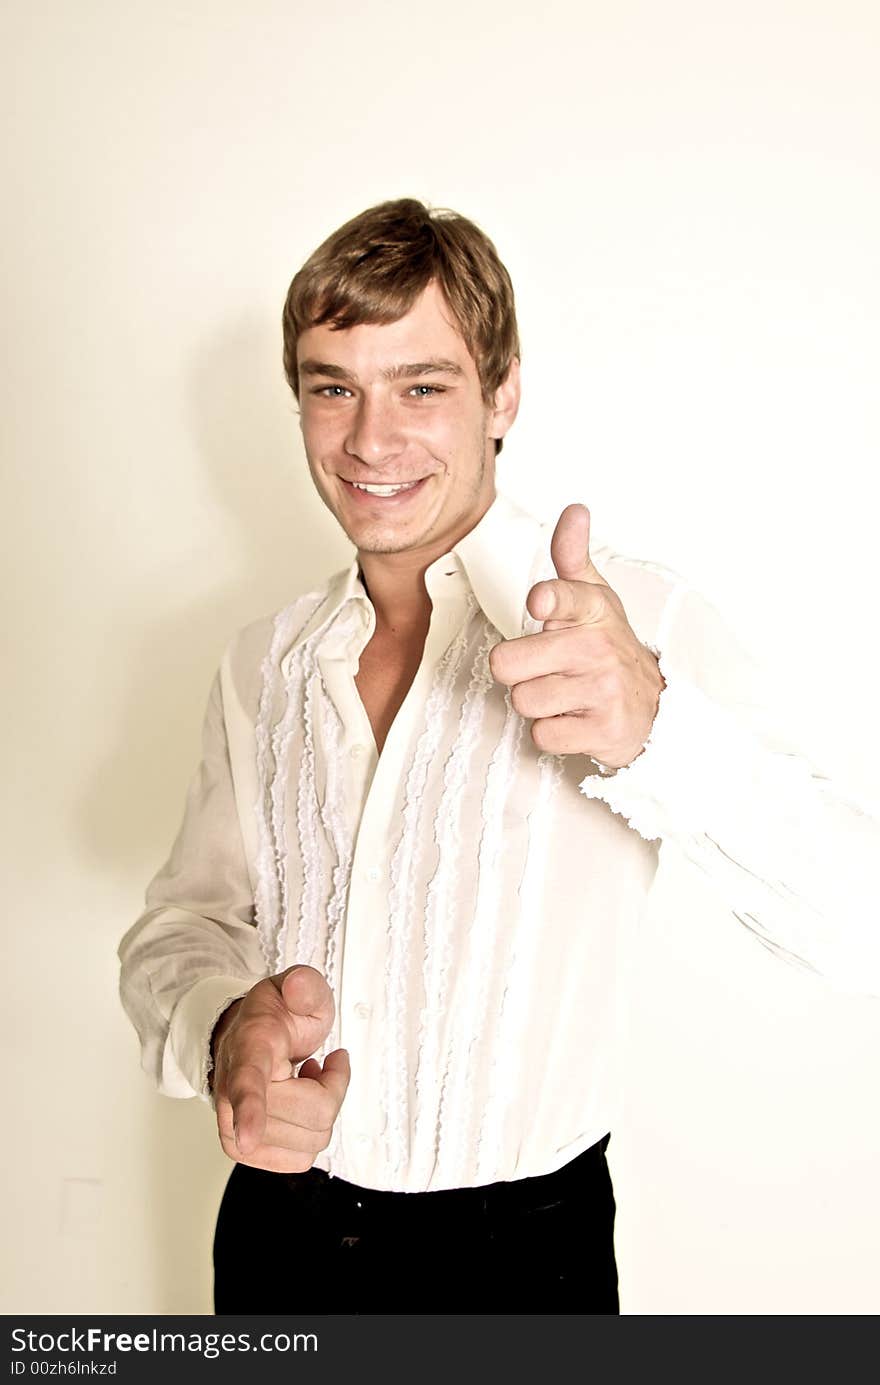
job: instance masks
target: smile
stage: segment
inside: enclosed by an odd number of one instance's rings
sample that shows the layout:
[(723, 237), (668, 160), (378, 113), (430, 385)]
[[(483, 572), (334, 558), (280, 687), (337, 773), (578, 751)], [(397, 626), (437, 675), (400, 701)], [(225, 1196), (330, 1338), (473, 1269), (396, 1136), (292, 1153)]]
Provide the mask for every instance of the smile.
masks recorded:
[(403, 490), (410, 489), (419, 483), (417, 481), (392, 484), (371, 484), (351, 482), (357, 489), (366, 491), (371, 494), (384, 496), (398, 493)]
[(411, 492), (420, 486), (427, 478), (421, 478), (411, 481), (396, 483), (365, 483), (345, 480), (345, 478), (339, 478), (347, 487), (366, 496), (382, 498), (386, 499)]

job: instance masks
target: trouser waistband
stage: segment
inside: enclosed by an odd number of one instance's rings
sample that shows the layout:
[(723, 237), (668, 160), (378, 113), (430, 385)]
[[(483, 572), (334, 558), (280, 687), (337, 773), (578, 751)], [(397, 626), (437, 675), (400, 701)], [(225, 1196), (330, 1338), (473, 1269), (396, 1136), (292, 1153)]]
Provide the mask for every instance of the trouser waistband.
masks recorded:
[(557, 1170), (547, 1174), (471, 1187), (422, 1192), (396, 1192), (366, 1188), (312, 1168), (305, 1177), (314, 1185), (311, 1190), (319, 1201), (339, 1206), (352, 1206), (369, 1215), (377, 1214), (392, 1217), (400, 1210), (409, 1217), (422, 1215), (432, 1218), (447, 1213), (502, 1214), (508, 1211), (536, 1211), (560, 1201), (584, 1196), (593, 1187), (596, 1176), (607, 1177), (605, 1154), (610, 1138), (609, 1134)]

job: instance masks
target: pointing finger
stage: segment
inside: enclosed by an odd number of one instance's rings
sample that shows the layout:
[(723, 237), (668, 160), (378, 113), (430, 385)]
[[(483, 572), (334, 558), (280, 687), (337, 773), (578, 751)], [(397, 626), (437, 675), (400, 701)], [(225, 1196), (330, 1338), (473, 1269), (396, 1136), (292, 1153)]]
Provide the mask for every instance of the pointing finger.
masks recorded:
[(585, 655), (579, 643), (573, 643), (567, 629), (550, 630), (499, 642), (490, 652), (489, 663), (492, 676), (497, 682), (510, 687), (523, 681), (544, 675), (584, 673), (591, 657), (598, 653), (597, 643), (604, 649), (603, 638), (599, 631), (590, 631), (591, 653)]
[(232, 1121), (236, 1142), (242, 1153), (247, 1154), (257, 1147), (263, 1140), (267, 1115), (267, 1088), (271, 1078), (273, 1062), (271, 1051), (267, 1044), (266, 1048), (253, 1046), (246, 1061), (236, 1064), (230, 1073), (226, 1087), (225, 1099), (231, 1107)]
[(550, 623), (548, 628), (552, 630), (559, 624), (586, 624), (595, 622), (607, 614), (609, 587), (605, 584), (576, 580), (548, 579), (534, 585), (527, 598), (527, 609), (535, 619)]

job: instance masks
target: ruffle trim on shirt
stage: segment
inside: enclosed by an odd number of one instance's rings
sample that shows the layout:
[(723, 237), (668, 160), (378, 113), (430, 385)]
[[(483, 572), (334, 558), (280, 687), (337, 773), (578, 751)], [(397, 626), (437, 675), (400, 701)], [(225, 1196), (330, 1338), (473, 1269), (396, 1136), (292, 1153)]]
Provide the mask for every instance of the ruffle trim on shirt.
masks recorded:
[[(516, 766), (516, 756), (525, 723), (514, 709), (507, 689), (505, 695), (505, 716), (500, 735), (489, 762), (481, 804), (477, 890), (474, 914), (481, 924), (470, 932), (467, 953), (462, 969), (466, 982), (466, 999), (461, 1009), (471, 1020), (470, 1026), (459, 1030), (442, 1088), (438, 1120), (438, 1161), (441, 1166), (459, 1167), (463, 1151), (472, 1136), (474, 1085), (471, 1079), (474, 1050), (490, 1031), (489, 1018), (490, 984), (493, 962), (497, 963), (501, 916), (501, 878), (498, 868), (498, 859), (503, 846), (504, 808)], [(448, 1118), (450, 1108), (456, 1112), (455, 1126), (450, 1136)]]
[(443, 1108), (442, 1087), (444, 1074), (440, 1070), (440, 1035), (447, 1002), (454, 947), (454, 921), (462, 832), (462, 816), (467, 780), (473, 768), (473, 755), (483, 729), (487, 699), (494, 682), (488, 663), (489, 654), (500, 635), (488, 621), (474, 661), (459, 717), (458, 732), (444, 766), (442, 788), (432, 824), (438, 855), (438, 865), (427, 887), (425, 903), (425, 943), (423, 959), (424, 1005), (419, 1018), (418, 1057), (415, 1078), (416, 1107), (415, 1136), (412, 1165), (431, 1177), (441, 1139), (433, 1113)]
[[(554, 806), (564, 767), (563, 757), (544, 753), (539, 756), (539, 784), (535, 804), (528, 818), (528, 843), (524, 869), (519, 891), (519, 917), (511, 948), (510, 959), (494, 1033), (494, 1048), (490, 1062), (489, 1100), (482, 1112), (477, 1137), (477, 1177), (491, 1181), (503, 1147), (505, 1116), (516, 1102), (518, 1081), (515, 1036), (533, 984), (535, 955), (540, 946), (542, 909), (546, 888), (548, 857)], [(520, 718), (520, 734), (525, 722)]]
[[(267, 967), (271, 973), (279, 969), (283, 955), (283, 931), (286, 925), (287, 904), (285, 816), (284, 804), (291, 737), (300, 714), (304, 651), (298, 649), (285, 679), (281, 660), (325, 600), (325, 593), (313, 593), (294, 602), (276, 614), (269, 648), (261, 664), (261, 689), (255, 725), (256, 759), (258, 793), (255, 809), (257, 840), (255, 899), (256, 926)], [(273, 718), (282, 699), (285, 707), (280, 719), (273, 727)]]
[(386, 1137), (387, 1156), (392, 1170), (401, 1170), (408, 1152), (408, 1084), (406, 998), (414, 924), (414, 869), (423, 833), (425, 786), (437, 755), (458, 672), (466, 652), (469, 622), (476, 603), (469, 597), (467, 613), (461, 629), (438, 663), (426, 704), (423, 729), (418, 741), (405, 785), (402, 834), (391, 860), (385, 979), (385, 1009), (388, 1020), (384, 1050)]
[(295, 732), (303, 722), (303, 706), (304, 688), (307, 675), (305, 664), (305, 649), (298, 649), (289, 664), (286, 682), (286, 703), (284, 713), (272, 734), (274, 768), (269, 789), (272, 835), (275, 852), (274, 861), (277, 878), (279, 910), (275, 923), (273, 969), (277, 971), (283, 968), (289, 923), (289, 888), (287, 864), (288, 851), (286, 830), (287, 812), (287, 793), (291, 742)]
[[(321, 872), (319, 833), (320, 814), (317, 801), (314, 714), (315, 697), (319, 676), (317, 672), (314, 647), (308, 644), (301, 654), (303, 663), (302, 692), (299, 714), (302, 739), (299, 780), (296, 797), (296, 820), (302, 875), (297, 935), (293, 952), (294, 956), (310, 964), (317, 946), (321, 923), (320, 911), (321, 907), (319, 887)], [(287, 919), (282, 922), (282, 946), (286, 951), (291, 920)], [(279, 771), (280, 791), (286, 794), (289, 772), (285, 765), (283, 776)]]

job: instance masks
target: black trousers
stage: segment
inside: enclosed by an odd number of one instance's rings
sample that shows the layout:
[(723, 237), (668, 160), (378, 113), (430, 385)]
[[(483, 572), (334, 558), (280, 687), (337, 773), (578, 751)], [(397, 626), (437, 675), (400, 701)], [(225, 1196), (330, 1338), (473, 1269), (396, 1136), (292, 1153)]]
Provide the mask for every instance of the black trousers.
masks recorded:
[(391, 1193), (361, 1188), (313, 1169), (300, 1175), (272, 1173), (237, 1164), (232, 1171), (220, 1207), (214, 1242), (215, 1313), (413, 1314), (418, 1313), (619, 1313), (613, 1240), (615, 1205), (605, 1154), (609, 1135), (561, 1169), (549, 1175), (479, 1187), (424, 1193)]

